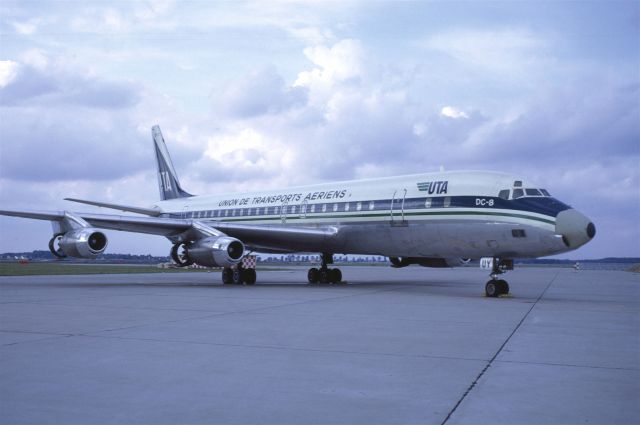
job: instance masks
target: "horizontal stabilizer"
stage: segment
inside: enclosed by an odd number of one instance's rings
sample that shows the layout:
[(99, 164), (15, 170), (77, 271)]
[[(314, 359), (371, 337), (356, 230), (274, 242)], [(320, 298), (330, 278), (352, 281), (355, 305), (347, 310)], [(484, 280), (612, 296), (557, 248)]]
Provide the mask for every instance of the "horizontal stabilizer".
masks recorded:
[(86, 200), (77, 199), (73, 198), (63, 198), (66, 200), (79, 203), (112, 209), (141, 214), (150, 216), (155, 217), (159, 216), (162, 212), (157, 208), (146, 208), (130, 206), (118, 204), (109, 203)]

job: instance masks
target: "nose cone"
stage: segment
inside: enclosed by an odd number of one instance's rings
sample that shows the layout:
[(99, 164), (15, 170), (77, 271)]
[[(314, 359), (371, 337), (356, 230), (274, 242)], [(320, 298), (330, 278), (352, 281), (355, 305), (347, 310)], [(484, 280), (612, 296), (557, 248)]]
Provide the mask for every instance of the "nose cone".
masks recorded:
[(569, 209), (559, 213), (556, 218), (556, 233), (562, 235), (564, 243), (566, 244), (568, 248), (575, 249), (583, 245), (591, 240), (595, 236), (596, 232), (595, 225), (584, 215), (574, 209)]

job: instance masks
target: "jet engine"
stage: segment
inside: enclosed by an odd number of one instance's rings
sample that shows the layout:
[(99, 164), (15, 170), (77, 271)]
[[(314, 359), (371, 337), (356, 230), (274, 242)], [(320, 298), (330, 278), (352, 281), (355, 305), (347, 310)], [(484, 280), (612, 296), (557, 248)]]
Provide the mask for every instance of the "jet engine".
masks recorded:
[[(105, 250), (107, 243), (107, 238), (105, 234), (92, 228), (83, 228), (76, 230), (70, 231), (66, 233), (54, 235), (49, 243), (49, 250), (57, 257), (62, 258), (69, 256), (79, 258), (87, 258), (94, 259)], [(57, 242), (58, 247), (55, 246)]]
[(218, 237), (210, 237), (187, 243), (176, 243), (171, 250), (171, 257), (178, 266), (183, 267), (194, 263), (200, 265), (210, 267), (229, 267), (239, 263), (243, 256), (245, 249), (243, 243), (237, 239), (225, 236)]
[(415, 264), (425, 267), (439, 268), (458, 267), (463, 265), (471, 261), (471, 259), (455, 258), (433, 258), (411, 257), (390, 257), (391, 267), (400, 268)]

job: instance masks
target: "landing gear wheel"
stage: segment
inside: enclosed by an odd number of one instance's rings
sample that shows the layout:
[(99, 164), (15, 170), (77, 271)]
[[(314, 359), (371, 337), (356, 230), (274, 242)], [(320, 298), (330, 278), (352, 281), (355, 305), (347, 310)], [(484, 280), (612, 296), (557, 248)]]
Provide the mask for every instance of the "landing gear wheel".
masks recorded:
[(242, 279), (247, 285), (251, 285), (255, 284), (257, 276), (255, 269), (243, 269), (241, 275), (242, 273)]
[(239, 285), (243, 284), (243, 269), (237, 267), (234, 269), (232, 269), (232, 280), (233, 284)]
[(504, 280), (498, 280), (497, 282), (500, 294), (508, 294), (509, 292), (509, 287), (508, 283)]
[(225, 267), (222, 271), (222, 280), (223, 284), (232, 284), (233, 282), (233, 270), (227, 267)]
[(336, 268), (329, 270), (329, 274), (331, 283), (340, 283), (342, 280), (342, 274), (340, 269)]
[(319, 271), (318, 269), (314, 267), (315, 268), (310, 268), (308, 272), (308, 282), (312, 284), (314, 284), (318, 283), (319, 279)]
[(497, 280), (492, 279), (486, 283), (485, 290), (487, 298), (488, 297), (498, 297), (500, 294), (500, 286)]

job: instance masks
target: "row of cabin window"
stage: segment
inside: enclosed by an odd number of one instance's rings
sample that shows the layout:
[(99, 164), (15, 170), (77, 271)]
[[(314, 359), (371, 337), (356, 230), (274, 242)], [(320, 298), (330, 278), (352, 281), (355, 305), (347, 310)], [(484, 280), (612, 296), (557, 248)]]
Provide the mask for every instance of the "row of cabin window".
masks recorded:
[[(316, 205), (318, 212), (325, 212), (329, 211), (338, 212), (340, 204), (336, 203), (334, 204), (323, 204), (299, 205), (267, 207), (260, 207), (245, 209), (236, 209), (190, 212), (186, 214), (190, 218), (202, 218), (225, 217), (270, 215), (289, 214), (296, 214), (299, 206), (301, 214), (308, 213), (316, 213)], [(367, 203), (357, 202), (353, 211), (361, 211), (364, 203), (364, 209), (375, 210), (375, 202), (371, 201)], [(350, 203), (345, 203), (343, 211), (347, 212), (350, 211)]]
[[(379, 201), (377, 205), (375, 201), (363, 202), (356, 202), (353, 211), (351, 208), (351, 203), (318, 204), (265, 207), (260, 207), (244, 209), (234, 209), (202, 211), (190, 212), (186, 213), (186, 218), (206, 218), (225, 217), (248, 216), (291, 214), (296, 214), (299, 206), (301, 214), (320, 212), (338, 212), (342, 204), (343, 212), (368, 210), (372, 211), (378, 209), (390, 210), (392, 200), (387, 201)], [(446, 208), (451, 206), (451, 197), (443, 198), (426, 198), (424, 204), (424, 208), (440, 207), (440, 200), (442, 200), (442, 207)], [(419, 208), (423, 207), (416, 202), (408, 200), (404, 205), (404, 209)], [(402, 203), (398, 201), (394, 201), (394, 211), (398, 211), (402, 208)]]

